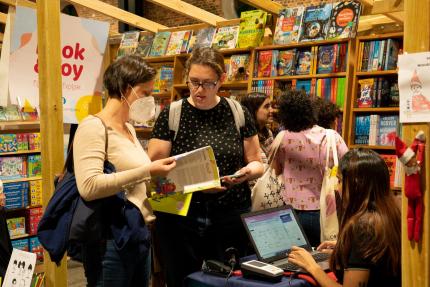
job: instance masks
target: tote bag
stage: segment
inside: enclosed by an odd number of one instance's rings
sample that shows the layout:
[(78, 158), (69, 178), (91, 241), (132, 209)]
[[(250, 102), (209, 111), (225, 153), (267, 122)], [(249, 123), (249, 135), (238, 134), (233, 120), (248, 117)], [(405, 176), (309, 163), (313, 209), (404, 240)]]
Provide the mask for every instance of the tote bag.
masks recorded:
[(277, 176), (273, 165), (274, 163), (274, 159), (277, 154), (285, 134), (282, 130), (276, 137), (272, 144), (272, 147), (269, 156), (269, 165), (262, 177), (258, 179), (252, 190), (251, 199), (252, 197), (252, 211), (264, 210), (270, 208), (279, 207), (285, 205), (282, 195), (285, 187), (283, 178), (283, 174), (278, 175)]
[[(327, 129), (326, 132), (326, 155), (324, 172), (320, 198), (320, 218), (321, 238), (321, 242), (329, 240), (336, 240), (339, 228), (336, 206), (335, 190), (338, 184), (337, 174), (338, 166), (338, 159), (335, 135), (334, 131)], [(334, 165), (330, 168), (329, 164), (330, 152), (332, 152)]]

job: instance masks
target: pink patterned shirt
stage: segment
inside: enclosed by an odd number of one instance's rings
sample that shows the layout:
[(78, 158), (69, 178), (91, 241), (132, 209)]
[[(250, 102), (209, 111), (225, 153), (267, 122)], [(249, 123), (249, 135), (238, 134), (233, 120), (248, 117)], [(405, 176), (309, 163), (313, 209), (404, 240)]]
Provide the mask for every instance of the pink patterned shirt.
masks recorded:
[[(309, 129), (299, 132), (292, 132), (286, 131), (284, 138), (276, 158), (278, 163), (282, 167), (285, 183), (285, 189), (283, 197), (285, 203), (293, 206), (293, 208), (300, 210), (320, 210), (319, 200), (323, 177), (326, 152), (326, 130), (316, 125)], [(348, 149), (342, 137), (337, 132), (335, 133), (338, 156), (339, 160), (348, 150)]]

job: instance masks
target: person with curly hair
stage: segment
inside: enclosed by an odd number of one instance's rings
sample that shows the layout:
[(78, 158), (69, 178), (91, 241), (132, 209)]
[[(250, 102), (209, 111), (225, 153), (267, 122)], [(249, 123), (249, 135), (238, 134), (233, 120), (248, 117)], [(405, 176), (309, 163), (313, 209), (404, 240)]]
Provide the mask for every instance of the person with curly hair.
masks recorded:
[[(302, 91), (298, 91), (293, 90), (287, 92), (280, 97), (279, 102), (279, 106), (278, 119), (286, 131), (281, 145), (275, 157), (275, 167), (278, 174), (283, 174), (285, 183), (285, 190), (283, 194), (283, 198), (285, 203), (293, 206), (296, 212), (306, 234), (312, 246), (318, 246), (320, 239), (320, 195), (325, 165), (326, 149), (326, 129), (317, 125), (312, 99)], [(340, 135), (335, 131), (336, 147), (340, 159), (348, 150), (347, 146)]]
[(320, 286), (365, 286), (392, 287), (401, 286), (401, 224), (400, 209), (395, 202), (395, 197), (390, 188), (389, 172), (386, 163), (375, 151), (363, 149), (353, 149), (344, 155), (340, 162), (338, 171), (339, 187), (341, 195), (339, 235), (337, 241), (325, 241), (317, 249), (332, 253), (330, 264), (331, 270), (335, 272), (338, 282), (334, 282), (320, 267), (308, 252), (302, 248), (294, 246), (289, 254), (289, 262), (296, 264), (310, 273)]
[(336, 104), (331, 102), (331, 101), (326, 100), (319, 97), (315, 97), (313, 100), (313, 104), (317, 120), (317, 124), (321, 127), (328, 129), (335, 129), (335, 122), (336, 120), (342, 113), (339, 108)]

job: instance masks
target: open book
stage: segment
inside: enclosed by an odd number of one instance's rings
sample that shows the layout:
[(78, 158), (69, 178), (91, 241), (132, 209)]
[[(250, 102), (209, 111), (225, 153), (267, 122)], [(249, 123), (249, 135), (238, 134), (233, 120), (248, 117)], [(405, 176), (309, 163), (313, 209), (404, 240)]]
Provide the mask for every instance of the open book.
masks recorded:
[(152, 208), (157, 211), (172, 213), (185, 216), (187, 214), (191, 198), (193, 192), (219, 187), (221, 187), (219, 172), (216, 164), (215, 157), (212, 147), (207, 146), (192, 151), (175, 156), (176, 162), (176, 167), (165, 177), (159, 177), (153, 178), (151, 182), (152, 196), (150, 200)]

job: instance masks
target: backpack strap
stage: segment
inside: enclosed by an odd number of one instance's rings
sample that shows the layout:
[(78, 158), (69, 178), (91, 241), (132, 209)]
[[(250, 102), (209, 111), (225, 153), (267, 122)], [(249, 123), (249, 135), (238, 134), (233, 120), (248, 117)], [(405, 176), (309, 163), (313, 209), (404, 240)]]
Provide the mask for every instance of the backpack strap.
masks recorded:
[(232, 111), (236, 127), (237, 130), (240, 134), (240, 128), (244, 127), (245, 125), (245, 118), (243, 109), (240, 103), (237, 101), (226, 97), (227, 102), (229, 105)]
[(180, 119), (182, 106), (183, 100), (181, 99), (182, 100), (175, 101), (171, 103), (169, 109), (169, 113), (168, 126), (170, 131), (174, 131), (174, 135), (173, 140), (174, 141), (178, 132), (179, 128)]

